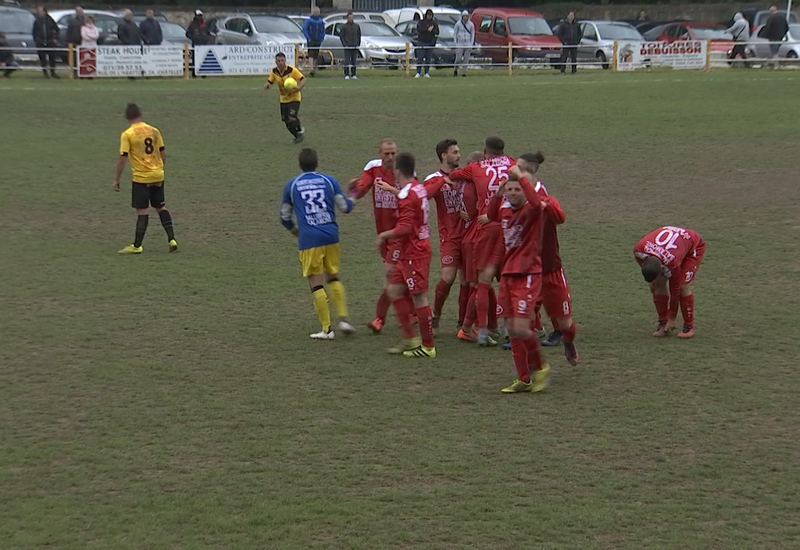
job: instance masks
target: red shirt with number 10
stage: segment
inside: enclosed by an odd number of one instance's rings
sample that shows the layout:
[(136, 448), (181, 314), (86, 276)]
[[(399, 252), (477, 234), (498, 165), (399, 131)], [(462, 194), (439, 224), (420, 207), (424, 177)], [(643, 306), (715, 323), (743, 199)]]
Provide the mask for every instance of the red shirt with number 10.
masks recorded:
[(670, 226), (666, 226), (655, 230), (645, 236), (635, 245), (634, 250), (635, 255), (640, 261), (646, 259), (647, 256), (656, 256), (665, 267), (673, 274), (677, 274), (683, 261), (702, 241), (701, 236), (693, 230)]
[(429, 239), (430, 233), (428, 222), (428, 199), (425, 187), (415, 180), (403, 187), (398, 196), (398, 218), (395, 233), (399, 247), (399, 260), (431, 259), (432, 251)]

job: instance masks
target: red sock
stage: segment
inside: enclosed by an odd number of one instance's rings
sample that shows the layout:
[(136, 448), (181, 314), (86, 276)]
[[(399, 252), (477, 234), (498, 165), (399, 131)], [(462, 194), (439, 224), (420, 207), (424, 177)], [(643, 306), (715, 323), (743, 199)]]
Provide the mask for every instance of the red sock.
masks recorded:
[(470, 292), (464, 320), (462, 327), (465, 329), (471, 328), (474, 324), (477, 317), (477, 308), (476, 306), (477, 290), (475, 287), (470, 287)]
[(489, 286), (489, 298), (488, 321), (488, 328), (493, 331), (495, 331), (498, 329), (497, 306), (497, 298), (493, 287)]
[(669, 305), (670, 299), (669, 295), (657, 294), (653, 294), (653, 300), (658, 316), (659, 322), (666, 322), (668, 318), (669, 310)]
[(510, 340), (514, 362), (517, 372), (519, 380), (528, 383), (530, 383), (529, 355), (528, 346), (523, 339), (512, 337)]
[(412, 315), (413, 309), (409, 305), (409, 301), (404, 297), (401, 298), (393, 302), (393, 305), (404, 336), (407, 339), (414, 337), (414, 331), (412, 327)]
[(383, 291), (379, 297), (376, 307), (376, 318), (381, 319), (384, 323), (391, 303), (387, 295), (386, 291)]
[(430, 348), (434, 346), (432, 315), (430, 306), (426, 306), (421, 308), (417, 308), (416, 312), (419, 324), (421, 337), (423, 346)]
[(541, 370), (543, 363), (540, 350), (541, 348), (539, 340), (534, 333), (525, 342), (527, 346), (528, 356), (528, 365), (530, 371), (536, 371)]
[(460, 285), (459, 295), (458, 300), (459, 305), (458, 322), (459, 325), (463, 325), (465, 318), (470, 296), (471, 287), (467, 285)]
[(691, 294), (687, 296), (681, 296), (680, 301), (680, 305), (684, 324), (693, 327), (694, 323), (694, 296), (695, 295)]
[(477, 327), (480, 329), (486, 329), (488, 322), (489, 298), (489, 291), (491, 287), (489, 284), (483, 283), (479, 283), (476, 296), (477, 318)]
[[(560, 329), (562, 333), (564, 343), (571, 343), (574, 341), (576, 333), (576, 326), (574, 322), (566, 329)], [(554, 324), (555, 327), (555, 321)]]
[(433, 312), (436, 317), (440, 317), (444, 304), (448, 297), (453, 283), (449, 284), (443, 280), (440, 280), (435, 287), (435, 299)]

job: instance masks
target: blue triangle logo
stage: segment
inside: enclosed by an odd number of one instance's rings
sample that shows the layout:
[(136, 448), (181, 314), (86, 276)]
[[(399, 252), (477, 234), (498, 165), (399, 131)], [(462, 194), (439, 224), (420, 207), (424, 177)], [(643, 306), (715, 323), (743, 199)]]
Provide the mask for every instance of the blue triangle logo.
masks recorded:
[(205, 56), (198, 71), (198, 74), (223, 74), (224, 72), (222, 67), (213, 50), (209, 50)]

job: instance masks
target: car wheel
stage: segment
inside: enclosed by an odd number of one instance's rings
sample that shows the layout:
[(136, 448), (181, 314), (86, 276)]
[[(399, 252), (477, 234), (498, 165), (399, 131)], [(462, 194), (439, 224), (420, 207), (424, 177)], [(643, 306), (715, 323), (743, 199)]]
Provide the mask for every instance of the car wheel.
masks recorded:
[(597, 52), (596, 57), (597, 61), (604, 70), (609, 69), (610, 67), (609, 63), (607, 61), (606, 55), (602, 52)]
[(798, 55), (796, 51), (790, 50), (787, 54), (787, 58), (790, 59), (797, 59), (798, 57)]

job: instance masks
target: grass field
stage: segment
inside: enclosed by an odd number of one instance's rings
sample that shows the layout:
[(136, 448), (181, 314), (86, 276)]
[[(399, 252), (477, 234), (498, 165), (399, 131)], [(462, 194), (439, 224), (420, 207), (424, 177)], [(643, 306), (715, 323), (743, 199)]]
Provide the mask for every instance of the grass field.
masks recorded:
[[(2, 162), (0, 213), (0, 535), (1, 548), (796, 548), (800, 545), (800, 383), (797, 340), (800, 258), (798, 83), (792, 72), (725, 72), (707, 74), (685, 73), (498, 76), (410, 81), (396, 74), (345, 83), (330, 72), (308, 84), (302, 111), (309, 146), (319, 149), (322, 169), (347, 182), (376, 154), (378, 139), (389, 136), (418, 157), (419, 172), (434, 170), (434, 143), (455, 136), (465, 152), (479, 148), (488, 133), (503, 136), (512, 155), (539, 148), (549, 157), (539, 173), (569, 214), (561, 233), (562, 253), (572, 289), (582, 365), (570, 368), (559, 351), (546, 351), (553, 368), (553, 386), (542, 395), (501, 396), (499, 389), (515, 377), (509, 351), (476, 349), (455, 340), (454, 289), (433, 362), (417, 362), (388, 357), (383, 349), (395, 341), (394, 321), (379, 338), (362, 331), (351, 339), (311, 343), (306, 334), (318, 330), (292, 237), (278, 224), (278, 202), (284, 182), (296, 173), (296, 150), (279, 119), (276, 93), (263, 92), (260, 80), (46, 82), (32, 76), (0, 82)], [(631, 252), (639, 237), (665, 223), (698, 229), (709, 245), (696, 283), (698, 336), (690, 341), (651, 339), (655, 313)], [(135, 100), (165, 136), (168, 154), (166, 193), (182, 251), (170, 255), (157, 216), (152, 216), (143, 256), (119, 257), (115, 250), (132, 240), (135, 219), (126, 185), (118, 195), (110, 187), (125, 103)], [(381, 278), (369, 201), (362, 201), (352, 215), (342, 218), (343, 274), (355, 323), (370, 321)]]

